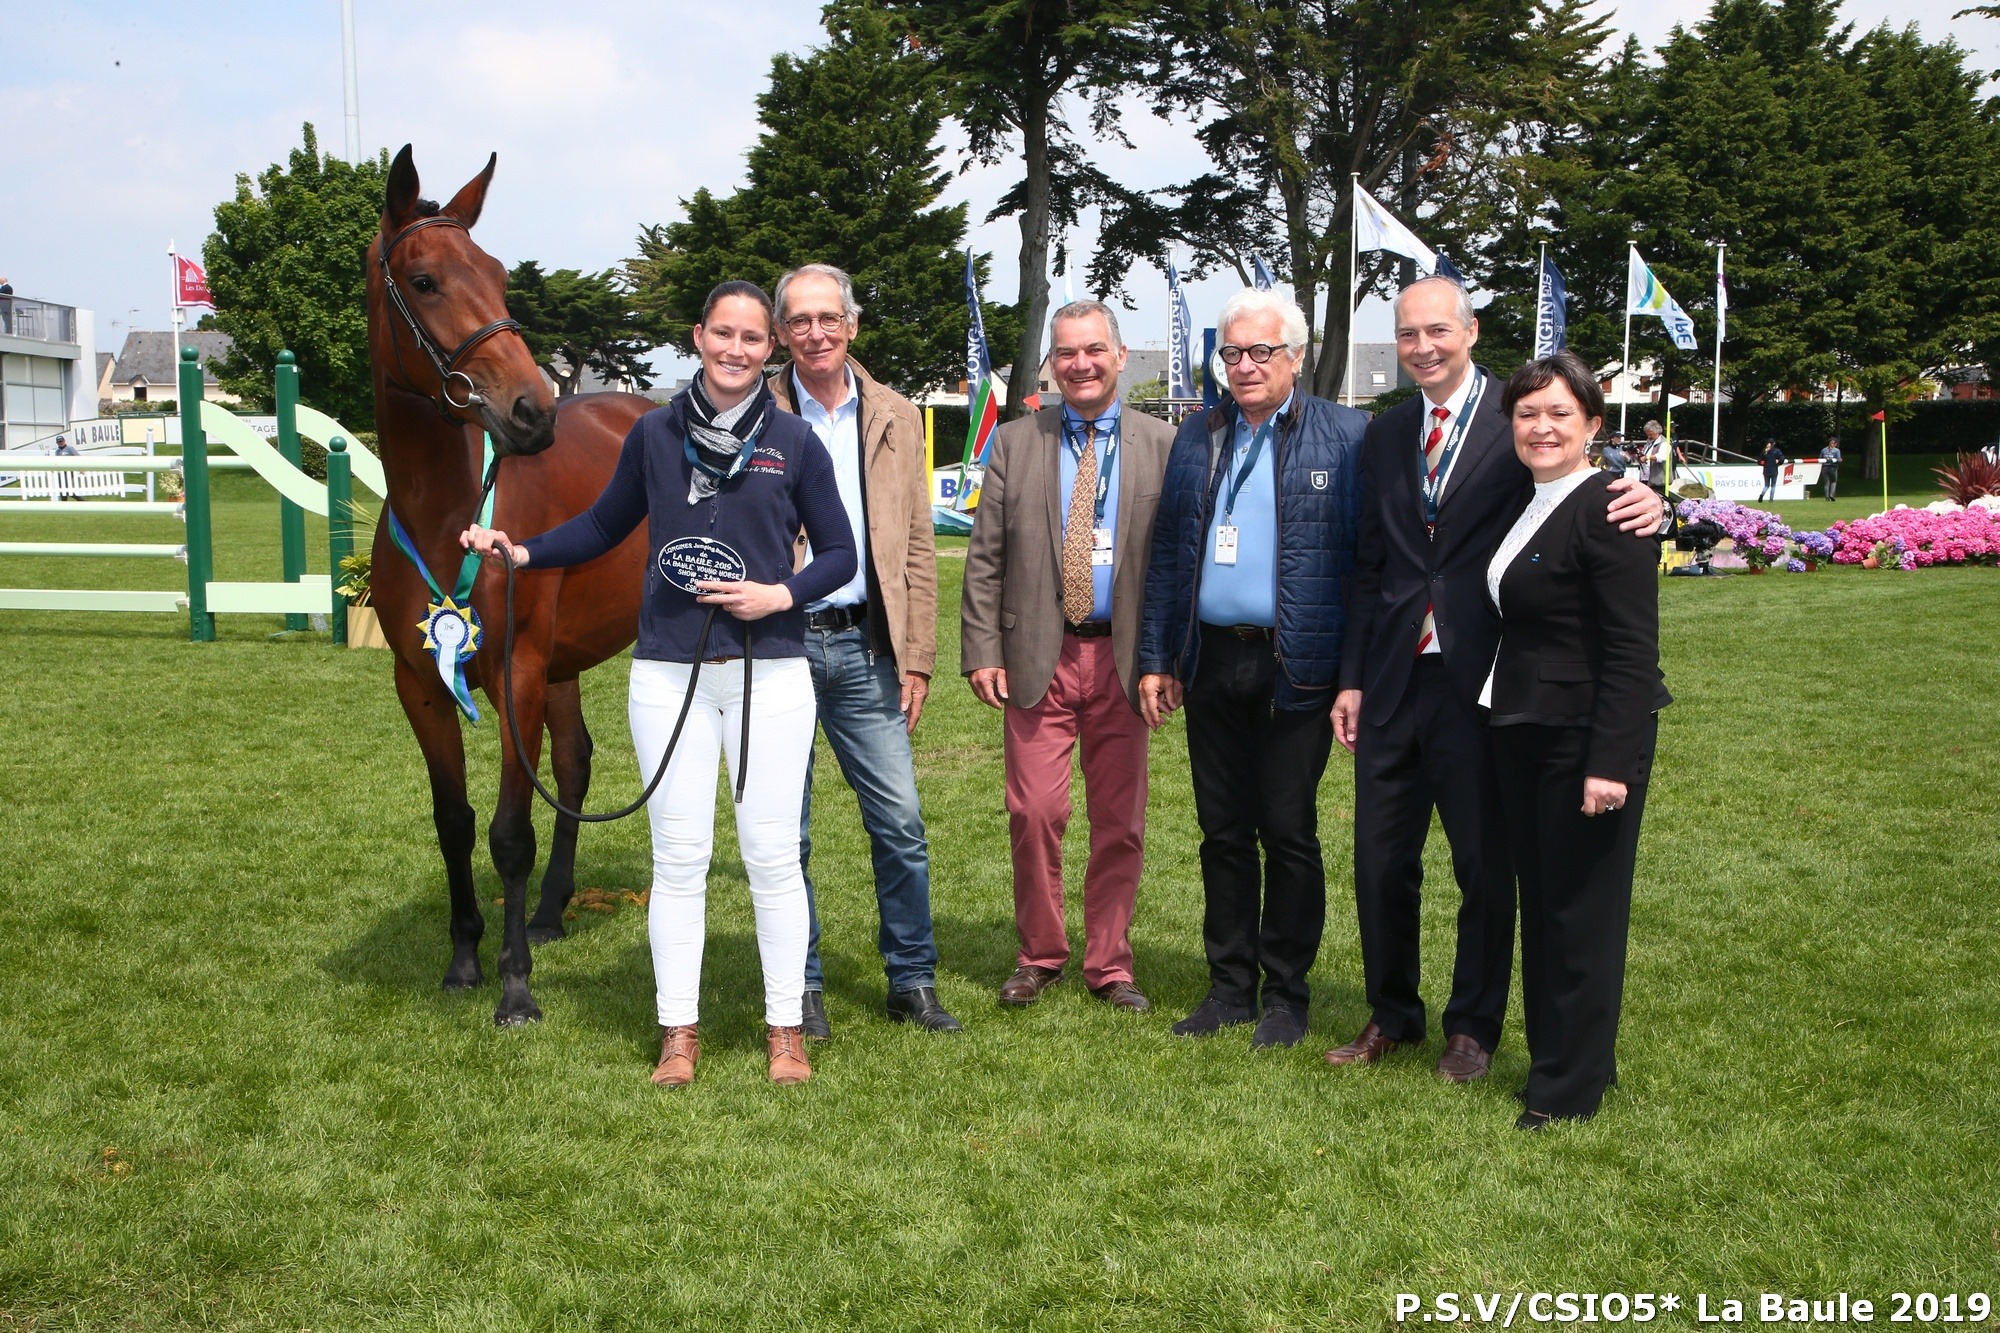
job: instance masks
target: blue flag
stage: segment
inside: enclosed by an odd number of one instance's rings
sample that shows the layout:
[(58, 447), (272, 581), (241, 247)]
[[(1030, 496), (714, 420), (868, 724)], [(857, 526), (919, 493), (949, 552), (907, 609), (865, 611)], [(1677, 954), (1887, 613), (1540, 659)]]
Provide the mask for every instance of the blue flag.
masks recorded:
[(968, 248), (965, 277), (969, 316), (966, 375), (968, 404), (968, 432), (962, 464), (985, 466), (997, 426), (998, 408), (972, 253)]
[(1566, 290), (1563, 276), (1544, 251), (1541, 263), (1541, 276), (1536, 323), (1534, 356), (1538, 359), (1549, 356), (1566, 347)]
[(1191, 399), (1196, 395), (1192, 378), (1192, 323), (1191, 314), (1176, 266), (1169, 255), (1166, 269), (1169, 288), (1171, 323), (1169, 355), (1168, 395), (1171, 399)]
[(1253, 252), (1251, 258), (1252, 279), (1254, 287), (1259, 290), (1268, 290), (1275, 286), (1276, 278), (1268, 263), (1259, 253)]
[(1443, 250), (1439, 249), (1436, 253), (1436, 264), (1433, 276), (1445, 277), (1463, 286), (1467, 284), (1463, 274)]

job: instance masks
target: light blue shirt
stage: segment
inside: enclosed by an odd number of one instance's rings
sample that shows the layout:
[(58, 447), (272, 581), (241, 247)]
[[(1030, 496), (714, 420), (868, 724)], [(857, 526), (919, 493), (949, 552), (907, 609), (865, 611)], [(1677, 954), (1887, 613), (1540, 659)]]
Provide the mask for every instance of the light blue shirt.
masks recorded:
[[(1108, 477), (1102, 519), (1094, 524), (1111, 532), (1114, 551), (1116, 542), (1116, 521), (1120, 486), (1113, 443), (1117, 440), (1121, 417), (1121, 404), (1114, 400), (1108, 411), (1096, 420), (1095, 450), (1101, 480)], [(1066, 402), (1062, 410), (1063, 444), (1059, 451), (1061, 492), (1059, 509), (1063, 534), (1067, 535), (1070, 511), (1085, 435), (1084, 422)], [(1114, 565), (1092, 565), (1093, 597), (1092, 621), (1110, 620)]]
[[(1264, 425), (1271, 430), (1231, 509), (1229, 495), (1256, 433), (1239, 413), (1232, 429), (1232, 448), (1223, 460), (1214, 513), (1206, 535), (1197, 610), (1199, 619), (1212, 624), (1275, 627), (1277, 534), (1275, 422), (1291, 407), (1290, 395)], [(1237, 557), (1233, 566), (1216, 563), (1216, 531), (1227, 523), (1237, 528)]]
[(799, 413), (831, 454), (838, 489), (856, 544), (857, 565), (854, 577), (831, 594), (807, 605), (807, 611), (820, 611), (834, 607), (859, 605), (866, 600), (868, 560), (858, 419), (858, 390), (851, 368), (846, 371), (846, 393), (842, 402), (830, 412), (806, 391), (794, 368), (792, 375), (793, 396)]

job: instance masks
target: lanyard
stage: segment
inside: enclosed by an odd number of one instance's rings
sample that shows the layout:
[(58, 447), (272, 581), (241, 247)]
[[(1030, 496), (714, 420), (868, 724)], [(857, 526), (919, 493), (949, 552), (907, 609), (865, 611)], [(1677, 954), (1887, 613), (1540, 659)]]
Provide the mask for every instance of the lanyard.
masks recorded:
[(1264, 444), (1272, 435), (1273, 421), (1268, 421), (1255, 431), (1246, 457), (1241, 467), (1236, 473), (1228, 491), (1222, 522), (1226, 525), (1232, 522), (1234, 505), (1243, 487), (1260, 457)]
[(1436, 526), (1439, 498), (1456, 453), (1465, 436), (1485, 389), (1485, 376), (1484, 371), (1474, 367), (1475, 380), (1455, 421), (1451, 435), (1446, 443), (1435, 472), (1425, 471), (1422, 478), (1422, 491), (1427, 525), (1432, 528)]
[[(1096, 525), (1102, 527), (1108, 496), (1109, 488), (1120, 440), (1119, 420), (1115, 419), (1109, 431), (1110, 442), (1099, 465), (1094, 511)], [(1064, 421), (1064, 438), (1073, 450), (1080, 466), (1083, 448), (1091, 446), (1084, 433)]]

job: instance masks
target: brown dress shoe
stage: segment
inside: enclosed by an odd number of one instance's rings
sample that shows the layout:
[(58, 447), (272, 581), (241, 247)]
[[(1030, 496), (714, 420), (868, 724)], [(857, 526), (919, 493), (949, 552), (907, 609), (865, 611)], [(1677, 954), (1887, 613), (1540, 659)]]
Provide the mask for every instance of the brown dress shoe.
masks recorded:
[(1034, 1003), (1043, 991), (1056, 984), (1063, 978), (1062, 970), (1027, 965), (1018, 968), (1000, 988), (999, 999), (1001, 1003), (1014, 1006), (1023, 1006)]
[(772, 1082), (786, 1085), (802, 1083), (811, 1077), (811, 1070), (805, 1051), (802, 1027), (769, 1027), (768, 1035), (769, 1076)]
[(693, 1024), (661, 1027), (662, 1047), (659, 1061), (650, 1077), (655, 1086), (678, 1087), (689, 1085), (693, 1080), (699, 1055), (698, 1026)]
[(1331, 1065), (1370, 1064), (1405, 1044), (1385, 1035), (1376, 1023), (1370, 1021), (1353, 1042), (1325, 1053), (1323, 1058)]
[(1092, 996), (1115, 1007), (1135, 1013), (1142, 1013), (1151, 1010), (1150, 1002), (1132, 981), (1118, 980), (1091, 989)]
[(1490, 1068), (1491, 1054), (1467, 1034), (1455, 1034), (1448, 1038), (1445, 1049), (1436, 1066), (1438, 1076), (1455, 1083), (1468, 1083), (1486, 1076)]

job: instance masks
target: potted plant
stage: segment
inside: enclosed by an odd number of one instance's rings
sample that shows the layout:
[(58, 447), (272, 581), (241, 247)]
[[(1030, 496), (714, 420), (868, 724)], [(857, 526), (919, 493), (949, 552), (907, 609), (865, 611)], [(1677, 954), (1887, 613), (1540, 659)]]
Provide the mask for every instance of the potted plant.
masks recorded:
[(388, 644), (382, 631), (377, 613), (371, 602), (372, 548), (372, 523), (363, 509), (356, 505), (353, 511), (356, 520), (357, 549), (341, 560), (336, 590), (347, 603), (347, 647), (352, 648), (387, 648)]

